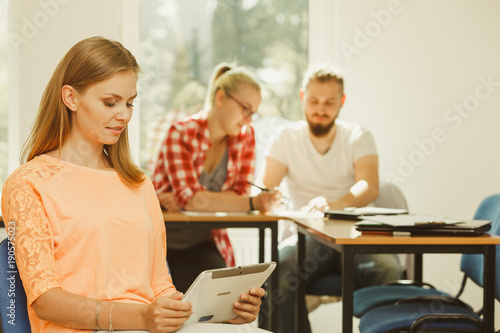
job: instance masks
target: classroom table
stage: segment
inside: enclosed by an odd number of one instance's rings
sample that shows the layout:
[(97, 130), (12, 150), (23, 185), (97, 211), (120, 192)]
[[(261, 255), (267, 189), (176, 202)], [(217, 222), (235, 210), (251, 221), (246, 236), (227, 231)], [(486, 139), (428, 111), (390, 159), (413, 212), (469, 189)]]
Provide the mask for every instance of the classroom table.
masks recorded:
[[(468, 236), (407, 236), (401, 237), (389, 235), (363, 235), (355, 230), (354, 221), (336, 220), (330, 220), (326, 218), (317, 217), (303, 218), (291, 217), (298, 227), (297, 264), (305, 262), (305, 238), (306, 234), (342, 253), (342, 333), (351, 333), (353, 328), (353, 301), (354, 285), (352, 276), (354, 271), (354, 255), (370, 253), (405, 253), (422, 255), (424, 253), (478, 253), (484, 255), (484, 285), (483, 292), (484, 326), (485, 332), (494, 332), (494, 295), (492, 291), (495, 287), (495, 245), (500, 245), (500, 236), (486, 234), (472, 237)], [(297, 297), (305, 297), (305, 284), (300, 284)], [(304, 332), (304, 323), (296, 321), (297, 332)], [(296, 302), (300, 305), (297, 311), (306, 311), (304, 302)]]
[[(259, 262), (264, 262), (265, 238), (265, 229), (271, 229), (271, 260), (278, 263), (278, 221), (285, 217), (266, 213), (224, 213), (172, 212), (163, 212), (166, 228), (206, 228), (210, 229), (217, 228), (259, 228)], [(277, 265), (271, 276), (266, 295), (267, 299), (263, 299), (263, 303), (259, 318), (259, 326), (270, 330), (274, 332), (278, 332), (278, 306), (277, 302), (272, 303), (273, 291), (278, 290), (279, 280), (279, 265)]]

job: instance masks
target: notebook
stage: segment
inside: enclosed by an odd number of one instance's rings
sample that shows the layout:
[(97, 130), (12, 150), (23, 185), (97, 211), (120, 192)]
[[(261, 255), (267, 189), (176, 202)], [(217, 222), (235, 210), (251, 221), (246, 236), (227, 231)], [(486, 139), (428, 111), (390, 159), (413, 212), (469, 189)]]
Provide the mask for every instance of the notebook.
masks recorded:
[(367, 220), (356, 222), (356, 229), (365, 234), (373, 233), (376, 234), (392, 234), (397, 233), (401, 235), (403, 233), (408, 233), (408, 235), (429, 235), (470, 236), (474, 236), (483, 234), (491, 229), (491, 221), (485, 220), (472, 220), (460, 221), (456, 223), (444, 224), (433, 223), (425, 224), (395, 226)]

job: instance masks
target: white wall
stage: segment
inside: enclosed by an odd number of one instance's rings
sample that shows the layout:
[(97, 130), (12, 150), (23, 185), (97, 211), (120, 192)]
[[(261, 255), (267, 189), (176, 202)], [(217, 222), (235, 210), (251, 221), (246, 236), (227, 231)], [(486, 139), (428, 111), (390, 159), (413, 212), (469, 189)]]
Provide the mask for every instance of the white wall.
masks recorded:
[[(500, 191), (500, 135), (497, 128), (500, 123), (500, 48), (499, 27), (500, 1), (490, 0), (475, 3), (465, 0), (421, 1), (399, 0), (375, 0), (368, 2), (360, 0), (335, 0), (324, 4), (333, 12), (320, 15), (339, 18), (333, 30), (323, 24), (323, 39), (311, 37), (316, 54), (310, 54), (310, 59), (334, 61), (345, 73), (347, 100), (340, 117), (362, 123), (374, 133), (381, 158), (381, 174), (396, 179), (407, 196), (413, 210), (435, 214), (470, 216), (484, 196)], [(464, 116), (452, 111), (455, 104), (463, 104)], [(491, 91), (484, 87), (483, 80), (492, 80)], [(437, 142), (430, 144), (434, 131), (438, 131)], [(379, 20), (387, 21), (379, 24), (374, 13), (379, 13)]]
[[(315, 53), (309, 57), (314, 61), (332, 61), (345, 71), (347, 101), (340, 117), (361, 123), (373, 132), (378, 146), (381, 163), (380, 174), (395, 179), (407, 197), (412, 212), (471, 218), (482, 199), (491, 194), (500, 192), (500, 0), (473, 1), (461, 0), (422, 1), (400, 0), (337, 0), (333, 1), (317, 0), (329, 8), (326, 13), (316, 9), (320, 20), (310, 20), (319, 27), (310, 31), (319, 35), (310, 37)], [(424, 278), (454, 293), (459, 288), (459, 255), (426, 255), (424, 259)], [(466, 295), (469, 300), (478, 306), (482, 301), (480, 289), (471, 287)], [(500, 319), (500, 307), (497, 302), (497, 327)]]
[(29, 133), (37, 111), (41, 96), (55, 68), (66, 52), (75, 44), (82, 39), (97, 35), (121, 41), (128, 48), (133, 52), (136, 48), (137, 44), (136, 40), (138, 35), (137, 20), (132, 9), (138, 5), (138, 0), (109, 0), (105, 1), (93, 0), (78, 1), (72, 0), (16, 0), (10, 2), (9, 14), (10, 44), (12, 52), (9, 61), (9, 123), (9, 173), (19, 165), (18, 158), (20, 150)]
[[(345, 118), (358, 120), (374, 132), (380, 150), (382, 174), (392, 173), (398, 179), (409, 200), (413, 210), (434, 214), (470, 217), (483, 197), (500, 190), (500, 135), (497, 130), (500, 123), (500, 56), (499, 27), (500, 1), (473, 2), (467, 1), (406, 1), (385, 0), (377, 1), (340, 1), (340, 56), (335, 62), (345, 70), (349, 100), (342, 114)], [(398, 4), (388, 18), (385, 27), (376, 21), (372, 11), (390, 13), (387, 9), (392, 3)], [(356, 29), (369, 30), (380, 26), (379, 32), (362, 43), (357, 39)], [(477, 89), (483, 79), (495, 81), (492, 93), (484, 87)], [(463, 104), (464, 116), (459, 115), (452, 110), (456, 104)], [(347, 44), (357, 48), (360, 54), (349, 53)], [(420, 148), (418, 143), (426, 142), (426, 148)], [(433, 131), (441, 133), (433, 140)]]

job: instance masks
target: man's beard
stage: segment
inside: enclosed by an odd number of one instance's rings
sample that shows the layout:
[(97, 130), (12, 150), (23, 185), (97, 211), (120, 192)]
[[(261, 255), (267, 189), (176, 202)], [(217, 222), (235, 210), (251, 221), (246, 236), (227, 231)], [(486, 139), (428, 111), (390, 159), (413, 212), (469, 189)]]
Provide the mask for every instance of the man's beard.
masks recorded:
[(313, 136), (318, 137), (322, 137), (328, 134), (334, 125), (335, 123), (335, 119), (334, 119), (329, 123), (325, 125), (319, 124), (312, 124), (308, 118), (307, 120), (308, 124), (311, 132)]

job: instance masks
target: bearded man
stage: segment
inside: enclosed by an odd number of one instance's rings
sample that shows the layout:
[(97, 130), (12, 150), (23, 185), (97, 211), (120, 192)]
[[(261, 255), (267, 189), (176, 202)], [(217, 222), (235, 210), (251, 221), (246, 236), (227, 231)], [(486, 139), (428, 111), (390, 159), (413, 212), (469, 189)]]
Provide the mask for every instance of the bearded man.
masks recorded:
[[(279, 133), (267, 152), (262, 182), (268, 189), (280, 185), (282, 181), (286, 182), (293, 210), (322, 211), (329, 209), (341, 210), (347, 207), (358, 207), (369, 206), (379, 196), (378, 157), (375, 143), (371, 133), (358, 124), (337, 119), (345, 100), (343, 75), (337, 69), (329, 65), (312, 65), (306, 71), (300, 94), (306, 121), (294, 122), (287, 126)], [(280, 332), (294, 332), (293, 312), (297, 279), (305, 280), (306, 285), (322, 276), (341, 272), (341, 254), (306, 236), (306, 257), (319, 258), (317, 269), (311, 272), (309, 267), (305, 278), (303, 274), (297, 274), (297, 270), (305, 271), (299, 267), (295, 267), (295, 249), (297, 238), (295, 234), (281, 242), (279, 246), (280, 272), (280, 288), (284, 301), (280, 306)], [(357, 255), (354, 278), (356, 286), (361, 287), (382, 284), (402, 278), (401, 268), (396, 255), (380, 254), (369, 255)], [(310, 332), (307, 314), (300, 314)]]

